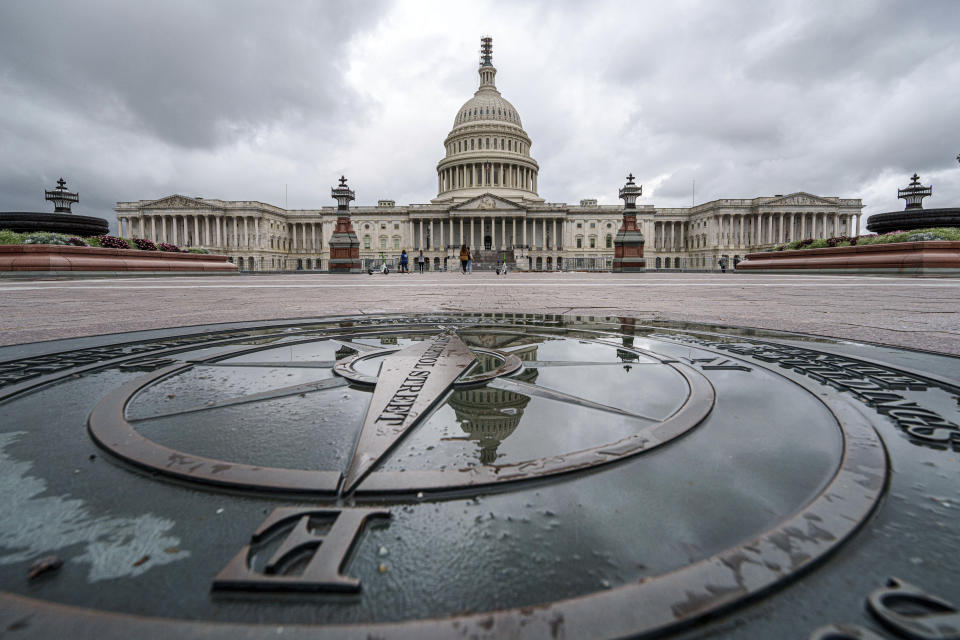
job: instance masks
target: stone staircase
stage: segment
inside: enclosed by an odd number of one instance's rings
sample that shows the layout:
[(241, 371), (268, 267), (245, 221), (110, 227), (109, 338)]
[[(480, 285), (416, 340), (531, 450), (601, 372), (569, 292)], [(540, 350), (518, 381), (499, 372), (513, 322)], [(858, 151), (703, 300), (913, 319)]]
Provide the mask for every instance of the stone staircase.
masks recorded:
[(473, 271), (495, 271), (498, 261), (505, 261), (510, 271), (516, 271), (515, 255), (513, 250), (475, 250), (471, 249), (473, 260)]

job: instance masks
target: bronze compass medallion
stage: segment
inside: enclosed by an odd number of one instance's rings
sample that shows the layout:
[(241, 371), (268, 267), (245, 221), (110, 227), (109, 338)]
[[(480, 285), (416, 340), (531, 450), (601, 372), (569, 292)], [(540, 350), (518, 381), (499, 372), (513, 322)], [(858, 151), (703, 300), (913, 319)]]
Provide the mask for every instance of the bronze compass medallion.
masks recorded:
[[(805, 336), (630, 318), (592, 318), (522, 314), (421, 314), (305, 319), (121, 334), (0, 349), (0, 467), (5, 491), (0, 500), (0, 627), (41, 638), (67, 629), (75, 637), (277, 637), (619, 637), (685, 634), (698, 637), (826, 637), (844, 627), (898, 639), (900, 624), (952, 624), (957, 533), (958, 367), (954, 358)], [(26, 577), (42, 558), (59, 565)]]

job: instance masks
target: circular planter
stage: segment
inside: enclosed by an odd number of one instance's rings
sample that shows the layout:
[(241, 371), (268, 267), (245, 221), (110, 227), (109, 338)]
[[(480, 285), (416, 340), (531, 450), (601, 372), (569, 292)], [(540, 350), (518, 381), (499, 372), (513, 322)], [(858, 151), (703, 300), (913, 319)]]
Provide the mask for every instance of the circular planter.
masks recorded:
[(226, 256), (125, 249), (113, 249), (40, 244), (34, 245), (0, 245), (0, 271), (176, 271), (237, 272), (237, 267)]
[(867, 273), (913, 275), (955, 275), (960, 272), (960, 241), (924, 241), (799, 250), (774, 251), (748, 254), (736, 267), (737, 271), (765, 272), (770, 273), (798, 271), (828, 273)]

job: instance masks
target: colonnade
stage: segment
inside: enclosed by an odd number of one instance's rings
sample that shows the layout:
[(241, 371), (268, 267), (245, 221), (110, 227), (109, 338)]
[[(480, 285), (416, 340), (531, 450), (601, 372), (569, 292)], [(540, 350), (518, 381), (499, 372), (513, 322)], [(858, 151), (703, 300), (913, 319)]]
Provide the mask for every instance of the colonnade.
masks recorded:
[(653, 221), (650, 233), (653, 250), (674, 251), (705, 249), (711, 247), (734, 247), (745, 248), (757, 246), (780, 244), (808, 238), (817, 239), (833, 237), (858, 235), (860, 214), (845, 214), (825, 212), (776, 212), (772, 213), (723, 214), (692, 220), (665, 220)]
[(410, 222), (412, 243), (415, 250), (442, 250), (446, 248), (455, 249), (465, 244), (474, 249), (486, 248), (488, 237), (491, 249), (503, 250), (518, 247), (527, 247), (537, 250), (547, 249), (554, 250), (563, 249), (564, 219), (556, 217), (525, 217), (496, 215), (488, 216), (471, 216), (413, 218)]
[(275, 223), (273, 229), (268, 221), (256, 216), (224, 216), (204, 214), (162, 214), (118, 218), (119, 233), (124, 237), (136, 237), (188, 247), (214, 247), (228, 249), (279, 249), (294, 252), (317, 252), (323, 249), (325, 228), (323, 221)]
[(537, 192), (537, 173), (534, 169), (521, 164), (500, 162), (473, 162), (453, 165), (438, 171), (438, 192), (442, 193), (454, 189), (486, 186), (512, 188), (534, 192)]

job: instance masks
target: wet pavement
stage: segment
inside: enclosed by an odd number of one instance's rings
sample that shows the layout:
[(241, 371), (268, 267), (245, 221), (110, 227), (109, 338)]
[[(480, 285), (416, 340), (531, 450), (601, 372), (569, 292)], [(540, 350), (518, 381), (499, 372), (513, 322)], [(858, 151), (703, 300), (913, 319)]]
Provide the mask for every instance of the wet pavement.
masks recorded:
[(652, 319), (702, 322), (799, 332), (960, 355), (960, 279), (683, 273), (612, 274), (606, 273), (512, 273), (504, 278), (491, 273), (429, 273), (425, 275), (337, 275), (303, 273), (223, 276), (136, 277), (65, 280), (0, 280), (0, 345), (5, 345), (118, 332), (212, 323), (353, 314), (448, 311), (529, 312), (602, 316), (627, 315)]

